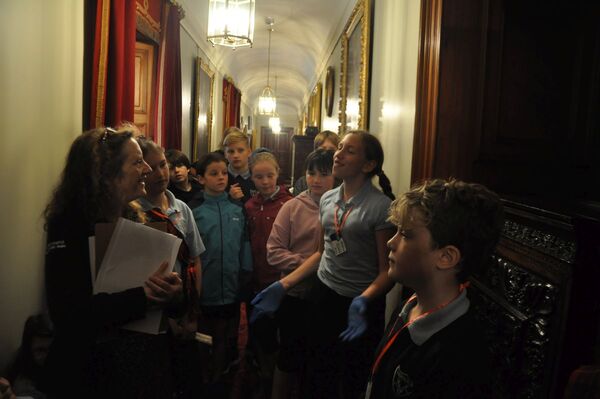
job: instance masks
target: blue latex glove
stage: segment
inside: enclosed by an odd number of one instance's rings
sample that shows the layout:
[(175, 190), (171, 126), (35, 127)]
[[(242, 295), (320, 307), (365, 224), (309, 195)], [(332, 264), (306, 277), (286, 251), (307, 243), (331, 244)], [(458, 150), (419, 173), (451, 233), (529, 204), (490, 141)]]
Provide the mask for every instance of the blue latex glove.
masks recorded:
[(345, 342), (351, 341), (363, 335), (367, 329), (368, 323), (366, 318), (367, 300), (364, 296), (357, 296), (352, 301), (348, 311), (348, 327), (338, 336)]
[(280, 281), (276, 281), (263, 290), (253, 299), (251, 303), (254, 307), (250, 317), (250, 323), (253, 323), (260, 318), (267, 316), (272, 317), (275, 311), (277, 311), (285, 295), (285, 290)]

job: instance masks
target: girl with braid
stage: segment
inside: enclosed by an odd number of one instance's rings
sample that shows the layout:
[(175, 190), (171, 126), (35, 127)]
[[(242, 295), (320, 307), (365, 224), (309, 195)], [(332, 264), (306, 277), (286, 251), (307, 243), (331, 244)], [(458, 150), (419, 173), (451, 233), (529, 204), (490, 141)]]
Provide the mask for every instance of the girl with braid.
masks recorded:
[[(387, 275), (387, 250), (386, 243), (394, 234), (393, 225), (387, 221), (389, 207), (393, 196), (389, 180), (382, 169), (384, 159), (382, 146), (375, 136), (363, 131), (350, 131), (340, 142), (334, 156), (333, 175), (343, 181), (340, 186), (324, 194), (320, 201), (319, 216), (322, 232), (318, 250), (291, 273), (263, 290), (253, 301), (254, 308), (252, 320), (275, 313), (288, 290), (315, 273), (318, 278), (307, 298), (314, 304), (308, 325), (307, 396), (313, 398), (357, 398), (364, 393), (372, 354), (383, 331), (385, 304), (385, 295), (394, 284)], [(378, 176), (382, 191), (375, 188), (371, 181), (373, 176)]]

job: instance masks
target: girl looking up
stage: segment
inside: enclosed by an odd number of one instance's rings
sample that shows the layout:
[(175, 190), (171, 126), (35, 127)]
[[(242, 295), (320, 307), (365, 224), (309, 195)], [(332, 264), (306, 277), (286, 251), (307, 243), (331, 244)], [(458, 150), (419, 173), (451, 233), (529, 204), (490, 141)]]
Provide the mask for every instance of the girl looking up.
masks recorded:
[[(333, 175), (344, 182), (340, 186), (324, 194), (320, 201), (320, 217), (322, 232), (319, 250), (312, 255), (295, 270), (260, 293), (253, 301), (254, 309), (253, 320), (276, 311), (285, 292), (316, 272), (318, 278), (308, 297), (315, 305), (310, 318), (308, 337), (307, 382), (308, 398), (357, 398), (366, 385), (370, 359), (383, 330), (385, 303), (385, 295), (394, 284), (387, 275), (387, 250), (386, 243), (394, 234), (393, 226), (387, 221), (388, 209), (393, 197), (389, 180), (382, 170), (384, 155), (381, 145), (375, 136), (363, 131), (351, 131), (342, 139), (334, 156)], [(375, 188), (371, 182), (373, 176), (378, 176), (382, 192)]]

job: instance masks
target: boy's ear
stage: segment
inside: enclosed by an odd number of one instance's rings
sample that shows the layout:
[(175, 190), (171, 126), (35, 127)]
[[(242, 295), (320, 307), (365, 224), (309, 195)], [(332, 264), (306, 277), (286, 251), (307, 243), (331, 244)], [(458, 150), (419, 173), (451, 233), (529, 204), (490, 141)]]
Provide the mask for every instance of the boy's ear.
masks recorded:
[(437, 263), (438, 268), (447, 270), (455, 267), (460, 261), (462, 256), (460, 250), (456, 246), (452, 245), (447, 245), (437, 250), (440, 252)]
[(197, 178), (200, 184), (204, 186), (206, 181), (204, 177), (198, 173)]

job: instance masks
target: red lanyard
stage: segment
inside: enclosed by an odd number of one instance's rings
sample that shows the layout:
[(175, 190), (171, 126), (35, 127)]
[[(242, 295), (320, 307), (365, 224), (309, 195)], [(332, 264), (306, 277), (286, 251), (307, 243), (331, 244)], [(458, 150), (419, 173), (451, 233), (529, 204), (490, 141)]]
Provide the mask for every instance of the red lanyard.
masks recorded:
[[(424, 313), (413, 320), (406, 323), (397, 331), (393, 335), (386, 343), (380, 352), (377, 356), (372, 368), (372, 377), (376, 372), (382, 359), (385, 354), (393, 344), (397, 338), (400, 333), (406, 328), (407, 328), (416, 321), (444, 308), (450, 303), (460, 296), (463, 291), (468, 284), (461, 284), (457, 297), (445, 303), (440, 305), (433, 309)], [(389, 338), (396, 325), (397, 321), (401, 318), (399, 314), (388, 335)], [(415, 294), (414, 294), (408, 299), (407, 304), (417, 298)]]
[(339, 205), (336, 205), (334, 211), (334, 226), (337, 236), (338, 239), (341, 238), (341, 234), (342, 230), (351, 211), (353, 207), (351, 206), (346, 210), (342, 213), (342, 216), (341, 225), (338, 219), (338, 212), (340, 209)]

